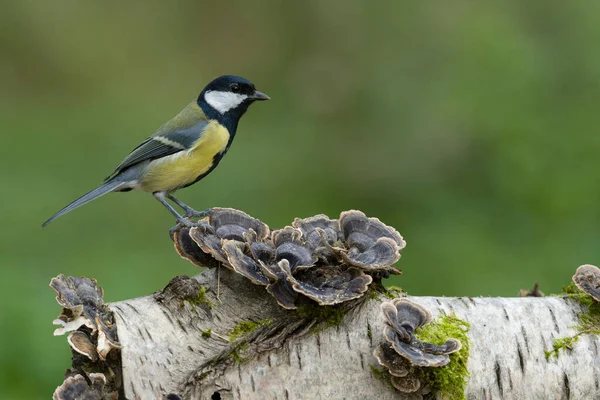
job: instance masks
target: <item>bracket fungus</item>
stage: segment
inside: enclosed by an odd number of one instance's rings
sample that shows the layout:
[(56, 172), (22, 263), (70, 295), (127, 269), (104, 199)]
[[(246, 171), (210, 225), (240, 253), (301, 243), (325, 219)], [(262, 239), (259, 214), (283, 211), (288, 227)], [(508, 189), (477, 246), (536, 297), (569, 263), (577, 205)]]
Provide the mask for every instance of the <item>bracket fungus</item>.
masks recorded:
[(292, 224), (292, 226), (300, 230), (304, 239), (315, 255), (325, 262), (330, 261), (335, 254), (330, 250), (335, 247), (342, 248), (343, 235), (337, 220), (331, 220), (325, 214), (320, 214), (315, 216), (304, 219), (296, 218)]
[(53, 395), (53, 400), (70, 400), (74, 399), (83, 400), (107, 400), (112, 399), (116, 400), (119, 396), (117, 391), (107, 393), (107, 388), (106, 387), (107, 380), (104, 374), (100, 373), (92, 373), (85, 376), (78, 374), (66, 378), (61, 386), (56, 389)]
[(70, 346), (74, 351), (87, 357), (92, 361), (98, 361), (98, 355), (97, 351), (95, 347), (86, 333), (77, 330), (69, 333), (67, 340)]
[(419, 382), (419, 368), (428, 367), (443, 367), (450, 362), (449, 354), (459, 351), (462, 346), (459, 340), (451, 338), (441, 345), (423, 342), (416, 338), (414, 334), (416, 330), (432, 321), (432, 314), (425, 308), (404, 298), (399, 298), (389, 302), (385, 302), (380, 306), (385, 319), (386, 325), (383, 335), (385, 341), (375, 349), (374, 354), (379, 363), (387, 369), (392, 377), (391, 383), (400, 391), (406, 393), (413, 393), (420, 389), (425, 391), (426, 387)]
[[(73, 349), (77, 352), (85, 355), (92, 360), (96, 359), (94, 353), (95, 351), (100, 359), (104, 361), (111, 350), (122, 348), (117, 340), (117, 333), (112, 314), (108, 307), (102, 300), (103, 291), (94, 279), (74, 277), (66, 277), (61, 274), (51, 280), (50, 287), (57, 293), (56, 300), (63, 308), (61, 313), (57, 319), (53, 321), (55, 325), (62, 325), (53, 332), (55, 336), (62, 335), (68, 332), (73, 332), (84, 326), (91, 330), (90, 334), (80, 333), (87, 336), (89, 345), (80, 334), (69, 335), (68, 341)], [(95, 348), (90, 347), (90, 343), (96, 343)]]
[(590, 295), (595, 301), (600, 302), (600, 269), (593, 265), (587, 264), (581, 266), (577, 269), (575, 274), (572, 279), (576, 286), (582, 291)]
[(378, 218), (367, 218), (365, 214), (359, 211), (352, 210), (344, 212), (340, 215), (340, 225), (347, 244), (349, 248), (348, 251), (340, 252), (345, 261), (352, 265), (366, 269), (377, 270), (392, 265), (399, 260), (400, 255), (399, 251), (404, 248), (406, 244), (401, 235), (394, 229), (385, 225)]
[(357, 268), (352, 267), (343, 269), (338, 266), (332, 265), (325, 265), (299, 272), (296, 279), (291, 273), (287, 273), (287, 278), (296, 292), (300, 293), (322, 305), (332, 305), (359, 298), (367, 291), (368, 287), (372, 282), (373, 278)]
[(400, 274), (399, 270), (392, 266), (400, 257), (400, 250), (406, 246), (403, 238), (395, 229), (384, 224), (376, 218), (369, 218), (359, 211), (347, 211), (342, 213), (339, 219), (331, 219), (322, 214), (304, 219), (296, 218), (291, 226), (271, 231), (266, 224), (238, 210), (225, 208), (214, 208), (212, 214), (200, 221), (200, 225), (192, 228), (182, 228), (174, 232), (175, 247), (179, 255), (200, 267), (213, 267), (219, 263), (250, 280), (254, 284), (264, 286), (282, 307), (294, 310), (299, 301), (314, 301), (320, 305), (333, 305), (362, 297), (372, 282), (390, 273)]
[(190, 228), (182, 227), (178, 230), (173, 231), (173, 239), (176, 244), (175, 246), (176, 250), (181, 257), (189, 261), (193, 264), (199, 267), (218, 267), (219, 262), (209, 254), (204, 252), (190, 236)]

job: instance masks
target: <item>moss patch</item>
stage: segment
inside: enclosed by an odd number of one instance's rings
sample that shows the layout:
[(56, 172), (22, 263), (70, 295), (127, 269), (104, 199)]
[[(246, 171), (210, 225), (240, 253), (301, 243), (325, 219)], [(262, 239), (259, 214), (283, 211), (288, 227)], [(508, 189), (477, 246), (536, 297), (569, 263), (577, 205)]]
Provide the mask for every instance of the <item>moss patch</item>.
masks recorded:
[(248, 345), (248, 341), (241, 341), (243, 342), (236, 343), (233, 347), (231, 352), (229, 356), (234, 363), (235, 364), (241, 364), (247, 361), (247, 358), (245, 357), (245, 353), (247, 349)]
[(210, 338), (212, 334), (212, 330), (210, 329), (205, 330), (201, 331), (202, 335), (202, 337), (206, 338)]
[(406, 292), (403, 291), (400, 287), (394, 286), (390, 286), (388, 287), (383, 287), (384, 291), (382, 293), (384, 296), (390, 299), (393, 299), (401, 297), (406, 297)]
[(563, 287), (563, 293), (558, 295), (565, 298), (572, 299), (580, 303), (583, 309), (578, 316), (579, 321), (579, 325), (573, 327), (576, 331), (575, 335), (556, 339), (551, 350), (545, 352), (546, 360), (554, 356), (558, 356), (560, 350), (571, 350), (581, 335), (589, 334), (596, 335), (600, 335), (600, 303), (596, 302), (591, 296), (586, 293), (579, 290), (575, 284), (571, 283), (569, 286)]
[(214, 307), (214, 303), (209, 300), (206, 295), (207, 290), (205, 286), (201, 286), (197, 296), (193, 298), (188, 298), (187, 301), (192, 305), (197, 305), (206, 304), (210, 308)]
[(239, 338), (245, 336), (259, 328), (270, 325), (274, 322), (270, 319), (264, 319), (266, 320), (250, 321), (244, 321), (239, 323), (234, 327), (232, 331), (229, 332), (229, 341), (233, 342)]
[(562, 286), (563, 293), (556, 295), (565, 298), (572, 299), (578, 302), (583, 306), (591, 306), (595, 302), (593, 298), (589, 295), (581, 290), (572, 282), (567, 286)]
[(456, 338), (461, 342), (462, 346), (461, 350), (450, 355), (450, 363), (444, 367), (438, 368), (422, 368), (424, 379), (431, 387), (432, 394), (439, 393), (441, 397), (455, 400), (465, 399), (465, 390), (469, 373), (467, 366), (467, 362), (469, 355), (469, 340), (467, 334), (470, 328), (470, 324), (460, 319), (453, 315), (441, 315), (431, 323), (417, 330), (415, 334), (420, 340), (440, 345), (450, 338)]
[(557, 356), (561, 349), (572, 350), (574, 343), (578, 341), (579, 337), (578, 335), (573, 335), (575, 336), (560, 338), (555, 340), (553, 344), (553, 349), (549, 351), (545, 351), (545, 355), (546, 359), (548, 359), (553, 356)]
[(373, 365), (369, 365), (370, 368), (372, 373), (375, 378), (388, 384), (392, 384), (390, 382), (390, 374), (389, 374), (387, 369), (383, 368), (379, 368)]
[(342, 322), (344, 318), (345, 312), (343, 308), (339, 306), (321, 306), (317, 304), (305, 304), (297, 307), (296, 313), (303, 318), (315, 319), (315, 320), (319, 321), (319, 325), (313, 329), (314, 332), (333, 327), (338, 327)]

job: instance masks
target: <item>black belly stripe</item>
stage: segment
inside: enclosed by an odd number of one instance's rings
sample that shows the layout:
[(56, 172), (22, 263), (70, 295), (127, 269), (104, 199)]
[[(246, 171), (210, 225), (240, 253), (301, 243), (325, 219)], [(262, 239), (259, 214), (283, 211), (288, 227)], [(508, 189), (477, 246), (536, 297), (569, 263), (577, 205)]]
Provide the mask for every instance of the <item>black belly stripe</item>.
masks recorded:
[(208, 170), (197, 177), (194, 181), (183, 186), (181, 187), (183, 188), (187, 187), (197, 182), (205, 177), (210, 173), (216, 168), (223, 157), (226, 153), (228, 149), (228, 146), (223, 152), (219, 153), (213, 157), (213, 161), (211, 166)]

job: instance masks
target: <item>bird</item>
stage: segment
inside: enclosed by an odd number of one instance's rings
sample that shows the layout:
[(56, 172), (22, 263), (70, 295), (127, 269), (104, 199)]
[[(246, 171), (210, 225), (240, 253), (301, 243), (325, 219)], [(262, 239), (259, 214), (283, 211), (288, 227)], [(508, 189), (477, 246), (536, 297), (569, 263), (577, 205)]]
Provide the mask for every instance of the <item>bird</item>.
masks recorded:
[[(215, 169), (229, 149), (235, 136), (239, 121), (250, 105), (256, 101), (270, 100), (269, 96), (257, 90), (249, 80), (233, 75), (223, 75), (213, 80), (202, 90), (197, 99), (189, 104), (178, 114), (159, 128), (155, 133), (135, 147), (104, 181), (101, 185), (70, 203), (43, 223), (42, 228), (58, 218), (110, 192), (125, 192), (133, 190), (141, 190), (150, 193), (175, 216), (179, 225), (189, 227), (198, 225), (189, 220), (190, 217), (203, 217), (211, 214), (211, 208), (199, 212), (172, 196), (175, 191), (191, 185), (205, 177)], [(170, 200), (184, 211), (183, 216), (167, 201)]]

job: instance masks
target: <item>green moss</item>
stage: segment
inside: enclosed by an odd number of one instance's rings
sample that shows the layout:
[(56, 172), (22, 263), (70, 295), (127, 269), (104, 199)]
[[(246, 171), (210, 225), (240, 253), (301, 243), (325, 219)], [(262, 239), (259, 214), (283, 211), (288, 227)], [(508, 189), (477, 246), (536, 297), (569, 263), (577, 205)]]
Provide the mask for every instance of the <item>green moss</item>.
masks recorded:
[(241, 337), (244, 337), (250, 333), (261, 327), (271, 325), (273, 321), (270, 318), (265, 320), (251, 321), (244, 321), (239, 323), (234, 327), (232, 331), (229, 332), (229, 341), (232, 342)]
[(234, 364), (241, 364), (247, 361), (247, 358), (245, 357), (245, 353), (247, 349), (248, 345), (248, 341), (241, 341), (243, 342), (236, 343), (233, 347), (232, 351), (229, 356), (232, 360), (233, 360)]
[(382, 293), (384, 296), (390, 299), (393, 299), (406, 296), (406, 292), (403, 291), (400, 287), (394, 286), (391, 286), (387, 287), (383, 287), (384, 291)]
[(367, 294), (368, 298), (372, 300), (377, 300), (379, 296), (379, 292), (380, 294), (381, 292), (373, 288), (369, 287)]
[(436, 344), (443, 344), (448, 338), (456, 338), (461, 342), (462, 346), (461, 350), (450, 355), (450, 363), (444, 367), (438, 368), (423, 368), (424, 379), (431, 387), (433, 393), (439, 393), (441, 397), (455, 400), (465, 399), (465, 390), (469, 373), (467, 366), (467, 362), (469, 355), (469, 340), (467, 334), (470, 328), (470, 324), (452, 315), (441, 315), (431, 323), (417, 330), (415, 334), (420, 340)]
[(553, 349), (549, 351), (545, 351), (545, 355), (546, 359), (548, 359), (553, 356), (558, 356), (559, 351), (562, 349), (566, 349), (571, 350), (574, 344), (578, 341), (579, 337), (580, 336), (576, 335), (575, 336), (556, 339), (553, 344)]
[(558, 356), (560, 350), (571, 350), (581, 335), (589, 334), (596, 335), (600, 335), (600, 303), (596, 302), (591, 296), (586, 293), (579, 290), (575, 284), (571, 284), (563, 288), (563, 293), (559, 295), (576, 301), (581, 304), (583, 309), (578, 315), (579, 325), (573, 327), (576, 331), (574, 335), (556, 339), (553, 344), (552, 350), (545, 351), (546, 360), (554, 356)]
[(190, 304), (193, 305), (197, 305), (206, 304), (211, 308), (215, 305), (207, 298), (206, 293), (207, 289), (203, 286), (202, 285), (196, 297), (187, 299)]
[(210, 329), (205, 330), (201, 331), (202, 335), (202, 337), (209, 338), (210, 338), (212, 334), (212, 330)]
[(321, 323), (313, 329), (314, 332), (332, 327), (338, 327), (342, 322), (344, 318), (344, 309), (339, 306), (320, 306), (316, 304), (305, 304), (298, 307), (296, 311), (300, 317), (314, 319)]
[(374, 377), (386, 383), (390, 383), (390, 376), (386, 368), (379, 368), (373, 365), (369, 365), (369, 366)]
[(562, 287), (563, 293), (556, 295), (561, 297), (566, 298), (572, 299), (578, 302), (583, 306), (590, 306), (594, 303), (594, 299), (589, 295), (581, 290), (572, 282), (567, 286)]
[(269, 319), (253, 321), (244, 321), (237, 324), (229, 333), (229, 340), (232, 344), (232, 350), (228, 357), (236, 364), (244, 363), (247, 359), (245, 353), (248, 347), (248, 340), (237, 340), (245, 337), (252, 332), (262, 327), (267, 326), (272, 324), (273, 320)]

